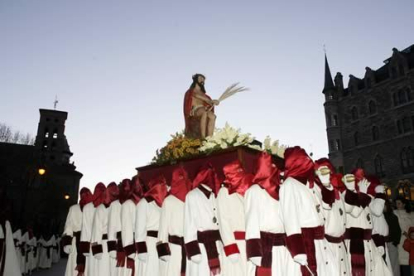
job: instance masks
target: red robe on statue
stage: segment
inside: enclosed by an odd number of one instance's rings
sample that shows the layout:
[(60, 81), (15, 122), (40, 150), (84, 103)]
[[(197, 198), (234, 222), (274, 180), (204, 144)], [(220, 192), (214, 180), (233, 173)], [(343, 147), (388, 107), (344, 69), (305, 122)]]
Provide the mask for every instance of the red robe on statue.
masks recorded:
[[(190, 88), (185, 94), (183, 107), (185, 123), (185, 135), (190, 137), (194, 137), (196, 138), (201, 137), (200, 133), (200, 126), (198, 118), (195, 120), (191, 120), (191, 114), (190, 116), (193, 107), (192, 102), (193, 95), (195, 90)], [(206, 103), (205, 102), (204, 106), (209, 107), (211, 106)], [(206, 94), (204, 95), (211, 100), (211, 97)], [(212, 110), (214, 113), (214, 108)]]

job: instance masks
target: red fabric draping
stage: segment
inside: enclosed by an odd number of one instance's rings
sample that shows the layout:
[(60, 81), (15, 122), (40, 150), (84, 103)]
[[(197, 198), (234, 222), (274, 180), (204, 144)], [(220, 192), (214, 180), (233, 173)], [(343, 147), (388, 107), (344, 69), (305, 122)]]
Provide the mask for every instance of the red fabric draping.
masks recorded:
[(381, 183), (378, 177), (371, 175), (366, 177), (367, 179), (370, 183), (369, 188), (368, 186), (367, 194), (371, 195), (371, 196), (375, 197), (376, 194), (375, 189), (377, 186), (381, 185)]
[(136, 204), (138, 204), (139, 200), (143, 197), (143, 189), (142, 185), (138, 176), (134, 176), (131, 183), (131, 188), (130, 199)]
[(192, 183), (188, 176), (188, 174), (183, 167), (177, 167), (173, 172), (172, 177), (170, 194), (176, 197), (180, 200), (184, 202), (185, 202), (185, 198), (188, 192), (190, 191)]
[(356, 182), (355, 180), (356, 187), (357, 186), (359, 182), (365, 178), (365, 173), (363, 169), (361, 168), (357, 168), (352, 171), (352, 174), (354, 174)]
[(246, 174), (239, 160), (236, 160), (223, 167), (223, 170), (225, 177), (224, 183), (227, 184), (229, 191), (229, 195), (236, 192), (243, 196), (248, 188), (251, 186), (254, 176), (251, 174)]
[(167, 195), (167, 187), (165, 178), (162, 176), (160, 176), (155, 179), (149, 182), (149, 190), (145, 193), (144, 197), (149, 201), (154, 200), (159, 207), (161, 207), (164, 200)]
[(87, 204), (93, 201), (93, 196), (91, 192), (88, 188), (85, 187), (80, 190), (80, 199), (79, 204), (81, 208), (82, 211), (83, 209), (83, 207)]
[(318, 170), (320, 167), (324, 166), (328, 167), (331, 172), (331, 173), (335, 173), (335, 169), (333, 165), (332, 164), (329, 159), (325, 158), (320, 158), (314, 162), (314, 170)]
[(346, 189), (346, 188), (342, 180), (343, 176), (341, 173), (333, 173), (335, 174), (331, 174), (330, 179), (331, 179), (331, 183), (335, 189), (339, 191), (341, 193), (345, 191)]
[(106, 192), (107, 193), (105, 205), (108, 206), (109, 206), (113, 201), (118, 200), (119, 196), (119, 188), (117, 184), (114, 182), (110, 182), (112, 183), (108, 184)]
[(196, 176), (193, 181), (193, 188), (194, 188), (198, 187), (201, 183), (209, 187), (216, 196), (220, 187), (220, 182), (215, 171), (214, 167), (209, 163), (208, 163), (204, 165), (203, 165)]
[(132, 192), (132, 188), (131, 181), (128, 179), (123, 179), (119, 187), (119, 200), (122, 205), (124, 202), (130, 198)]
[(106, 188), (104, 184), (100, 182), (95, 187), (93, 197), (93, 203), (95, 207), (97, 207), (102, 204), (105, 203), (106, 195)]
[(285, 158), (285, 168), (284, 172), (285, 178), (292, 177), (305, 184), (309, 180), (310, 187), (313, 188), (314, 176), (314, 165), (312, 159), (308, 155), (305, 150), (299, 147), (300, 146), (296, 146), (291, 148), (286, 149), (284, 156)]
[(272, 157), (266, 152), (261, 153), (257, 162), (257, 170), (252, 182), (259, 185), (268, 192), (270, 196), (279, 201), (279, 196), (280, 180), (279, 171), (276, 166), (272, 161)]

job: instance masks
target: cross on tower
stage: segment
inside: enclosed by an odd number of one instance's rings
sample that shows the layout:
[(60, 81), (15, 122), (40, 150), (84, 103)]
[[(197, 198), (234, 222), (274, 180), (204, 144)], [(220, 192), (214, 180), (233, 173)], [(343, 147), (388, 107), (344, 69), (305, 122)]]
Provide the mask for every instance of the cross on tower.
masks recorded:
[(54, 109), (55, 111), (58, 103), (57, 94), (55, 97), (54, 105)]

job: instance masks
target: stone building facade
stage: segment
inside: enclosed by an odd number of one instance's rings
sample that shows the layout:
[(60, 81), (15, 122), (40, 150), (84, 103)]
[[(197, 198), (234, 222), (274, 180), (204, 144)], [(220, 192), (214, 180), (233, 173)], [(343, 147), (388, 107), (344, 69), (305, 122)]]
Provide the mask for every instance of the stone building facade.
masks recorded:
[(361, 78), (350, 75), (348, 86), (344, 87), (342, 74), (338, 72), (333, 80), (332, 78), (328, 62), (325, 55), (325, 79), (323, 93), (326, 99), (324, 104), (329, 148), (329, 157), (337, 169), (342, 172), (347, 173), (360, 166), (369, 174), (374, 174), (380, 177), (382, 181), (391, 187), (395, 187), (400, 180), (409, 179), (414, 184), (414, 45), (400, 51), (394, 48), (392, 56), (384, 61), (384, 65), (376, 70), (366, 67), (365, 75)]
[[(0, 186), (7, 202), (8, 207), (11, 211), (10, 217), (14, 227), (31, 227), (39, 233), (53, 232), (58, 233), (62, 232), (67, 213), (70, 206), (77, 203), (79, 186), (82, 174), (76, 170), (76, 166), (69, 161), (73, 154), (70, 150), (65, 134), (65, 123), (67, 119), (68, 113), (63, 111), (40, 109), (40, 117), (36, 139), (34, 145), (25, 145), (5, 143), (0, 143)], [(39, 169), (45, 169), (44, 174), (39, 174)]]

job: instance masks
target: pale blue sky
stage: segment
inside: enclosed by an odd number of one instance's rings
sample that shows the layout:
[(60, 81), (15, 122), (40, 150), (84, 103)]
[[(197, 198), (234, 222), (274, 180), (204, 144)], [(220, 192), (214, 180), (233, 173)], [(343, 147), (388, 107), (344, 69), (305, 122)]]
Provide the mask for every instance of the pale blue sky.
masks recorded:
[(362, 78), (366, 66), (376, 69), (391, 55), (393, 46), (401, 50), (414, 43), (412, 32), (414, 0), (290, 1), (178, 0), (174, 1), (40, 0), (0, 0), (0, 121), (22, 131), (36, 134), (40, 108), (52, 108), (55, 95), (59, 98), (58, 109), (69, 112), (66, 133), (78, 170), (85, 174), (80, 185), (92, 187), (99, 181), (107, 183), (131, 176), (135, 173), (135, 167), (145, 165), (151, 161), (156, 149), (164, 145), (170, 134), (183, 129), (182, 99), (191, 82), (191, 75), (197, 72), (207, 75), (206, 90), (213, 98), (218, 97), (227, 86), (237, 81), (251, 88), (250, 92), (238, 95), (224, 102), (217, 108), (218, 126), (223, 126), (226, 121), (261, 140), (267, 135), (288, 145), (301, 145), (308, 150), (312, 148), (316, 158), (326, 156), (328, 151), (326, 138), (322, 91), (324, 71), (323, 45), (327, 44), (328, 56), (333, 75), (338, 71), (342, 72), (346, 84), (350, 73)]

